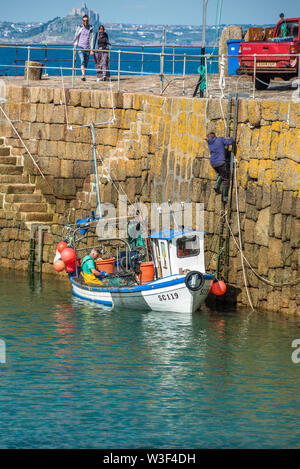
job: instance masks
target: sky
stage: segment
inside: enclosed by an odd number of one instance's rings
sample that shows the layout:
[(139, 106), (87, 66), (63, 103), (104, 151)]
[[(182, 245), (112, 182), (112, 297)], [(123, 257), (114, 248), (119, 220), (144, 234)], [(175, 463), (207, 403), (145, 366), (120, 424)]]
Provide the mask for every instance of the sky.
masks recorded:
[[(181, 24), (202, 25), (202, 18), (203, 0), (108, 0), (104, 1), (94, 0), (86, 0), (87, 8), (96, 10), (100, 15), (101, 22), (151, 24)], [(218, 2), (222, 3), (222, 11), (221, 24), (276, 24), (282, 11), (286, 17), (295, 17), (300, 15), (299, 0), (208, 0), (207, 15), (207, 25), (214, 25), (216, 21), (216, 11)], [(75, 7), (81, 7), (82, 0), (51, 0), (50, 2), (41, 0), (0, 0), (1, 12), (0, 21), (21, 22), (45, 22), (57, 16), (64, 17)]]

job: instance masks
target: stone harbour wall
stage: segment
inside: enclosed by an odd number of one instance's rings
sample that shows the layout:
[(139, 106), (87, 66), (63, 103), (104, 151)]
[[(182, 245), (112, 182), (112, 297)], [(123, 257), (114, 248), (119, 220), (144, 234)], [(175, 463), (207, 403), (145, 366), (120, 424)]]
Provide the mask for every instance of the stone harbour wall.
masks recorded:
[[(1, 112), (0, 119), (0, 186), (0, 261), (2, 266), (24, 270), (28, 269), (30, 229), (32, 224), (44, 224), (51, 228), (43, 236), (42, 272), (53, 272), (52, 265), (56, 243), (61, 240), (62, 225), (86, 216), (86, 210), (95, 205), (90, 163), (91, 135), (89, 128), (69, 129), (92, 122), (110, 122), (115, 116), (114, 124), (104, 124), (94, 130), (99, 154), (99, 171), (102, 201), (116, 204), (120, 188), (126, 192), (130, 201), (138, 199), (150, 207), (151, 202), (181, 201), (204, 204), (205, 216), (207, 270), (215, 272), (219, 247), (219, 235), (224, 207), (213, 189), (216, 175), (209, 162), (209, 152), (204, 138), (208, 130), (214, 130), (218, 136), (225, 135), (225, 121), (227, 114), (227, 100), (174, 97), (160, 97), (149, 94), (113, 93), (103, 91), (53, 88), (9, 85), (7, 89), (7, 101), (3, 107), (37, 164), (33, 164), (23, 145), (10, 124)], [(240, 99), (239, 104), (237, 136), (237, 173), (238, 195), (244, 255), (258, 274), (275, 284), (295, 282), (300, 276), (300, 103)], [(263, 282), (246, 266), (250, 295), (256, 308), (300, 315), (300, 283), (274, 287)], [(244, 285), (240, 255), (231, 237), (229, 245), (228, 293), (225, 300), (247, 307), (248, 301)], [(233, 234), (238, 238), (238, 223), (235, 198), (233, 197), (230, 221)]]

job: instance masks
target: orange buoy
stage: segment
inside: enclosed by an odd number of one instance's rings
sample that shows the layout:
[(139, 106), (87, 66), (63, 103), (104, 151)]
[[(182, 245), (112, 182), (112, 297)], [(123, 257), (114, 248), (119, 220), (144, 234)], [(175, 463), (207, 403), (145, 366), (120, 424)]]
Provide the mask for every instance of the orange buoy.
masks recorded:
[(218, 296), (225, 294), (227, 288), (225, 282), (224, 282), (221, 280), (220, 280), (213, 283), (210, 290), (211, 292), (212, 293)]
[(53, 266), (56, 271), (59, 272), (63, 271), (65, 268), (66, 267), (64, 261), (63, 263), (62, 259), (59, 259), (55, 261)]
[(140, 283), (143, 284), (150, 282), (154, 280), (154, 263), (152, 262), (142, 262), (140, 265), (140, 269), (141, 273), (139, 276)]
[(96, 260), (96, 266), (99, 271), (104, 271), (107, 273), (112, 273), (114, 272), (115, 264), (115, 258), (113, 257), (114, 258), (104, 259), (100, 259)]
[(74, 249), (72, 248), (68, 248), (67, 246), (61, 253), (61, 258), (66, 265), (71, 264), (75, 261), (76, 257), (76, 254)]
[(57, 246), (57, 251), (60, 253), (66, 248), (68, 247), (68, 244), (64, 241), (62, 241), (58, 243)]

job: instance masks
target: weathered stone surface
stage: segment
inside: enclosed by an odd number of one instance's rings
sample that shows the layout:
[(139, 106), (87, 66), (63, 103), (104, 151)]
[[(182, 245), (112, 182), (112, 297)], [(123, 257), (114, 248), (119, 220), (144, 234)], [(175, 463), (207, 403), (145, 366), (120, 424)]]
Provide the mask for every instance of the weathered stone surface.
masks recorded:
[(260, 125), (261, 117), (261, 111), (259, 103), (255, 100), (249, 100), (248, 103), (248, 119), (251, 126), (256, 127)]
[(74, 178), (83, 178), (87, 177), (89, 168), (89, 165), (87, 161), (74, 161)]
[(257, 223), (256, 222), (254, 233), (255, 237), (255, 241), (258, 245), (267, 246), (269, 245), (269, 236), (270, 212), (270, 208), (268, 207), (259, 212)]
[(267, 121), (274, 121), (278, 120), (278, 116), (279, 102), (277, 101), (262, 101), (261, 106), (261, 118)]
[(68, 106), (80, 106), (81, 102), (81, 91), (76, 89), (70, 89), (68, 93), (68, 98), (67, 102)]
[(274, 238), (270, 238), (269, 241), (269, 261), (268, 263), (271, 268), (281, 267), (283, 266), (282, 251), (282, 241), (278, 239)]
[(91, 106), (91, 92), (88, 90), (82, 90), (81, 93), (81, 106), (87, 108)]
[(73, 178), (74, 174), (74, 162), (71, 160), (61, 160), (61, 177), (66, 178)]

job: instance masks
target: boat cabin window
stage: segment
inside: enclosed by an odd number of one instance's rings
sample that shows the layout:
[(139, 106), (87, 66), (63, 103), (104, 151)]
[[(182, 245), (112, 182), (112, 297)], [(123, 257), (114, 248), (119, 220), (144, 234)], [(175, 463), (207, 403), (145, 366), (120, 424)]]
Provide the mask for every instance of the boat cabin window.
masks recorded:
[(200, 248), (199, 239), (196, 235), (191, 237), (184, 237), (177, 239), (176, 245), (177, 249), (177, 257), (180, 258), (195, 256), (199, 255), (200, 252)]

